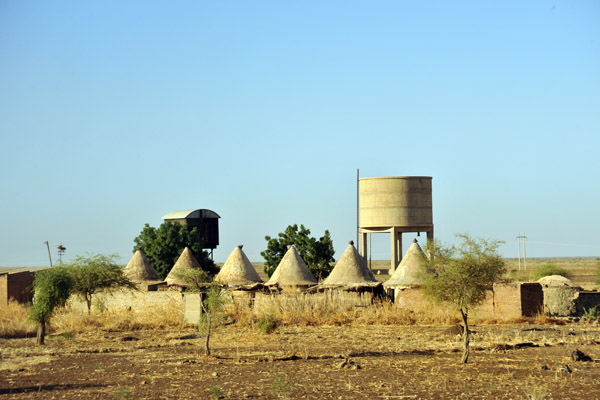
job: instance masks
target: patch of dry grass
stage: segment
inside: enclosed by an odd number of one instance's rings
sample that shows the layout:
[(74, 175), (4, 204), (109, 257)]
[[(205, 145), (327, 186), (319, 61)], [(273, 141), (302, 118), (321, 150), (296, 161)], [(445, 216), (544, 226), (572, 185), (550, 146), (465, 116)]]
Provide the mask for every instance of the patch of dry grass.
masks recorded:
[(28, 318), (29, 307), (25, 305), (12, 301), (10, 301), (6, 307), (0, 307), (0, 338), (9, 338), (28, 337), (35, 336), (36, 332), (36, 328), (35, 324), (29, 321)]
[(287, 293), (268, 295), (258, 295), (255, 299), (253, 304), (248, 301), (236, 301), (226, 310), (226, 315), (237, 321), (238, 325), (248, 326), (253, 324), (254, 320), (262, 315), (271, 315), (283, 324), (303, 326), (356, 326), (379, 325), (400, 325), (404, 326), (417, 325), (453, 324), (458, 322), (458, 318), (450, 309), (436, 308), (422, 312), (415, 312), (399, 307), (388, 301), (373, 300), (369, 294), (348, 293), (339, 291), (317, 294)]
[(89, 316), (83, 308), (73, 304), (68, 304), (65, 308), (58, 310), (51, 320), (51, 326), (58, 331), (81, 333), (97, 330), (116, 331), (125, 331), (171, 329), (179, 329), (186, 326), (183, 317), (183, 309), (181, 305), (173, 302), (167, 302), (161, 305), (149, 306), (137, 309), (110, 309), (100, 310), (94, 309)]

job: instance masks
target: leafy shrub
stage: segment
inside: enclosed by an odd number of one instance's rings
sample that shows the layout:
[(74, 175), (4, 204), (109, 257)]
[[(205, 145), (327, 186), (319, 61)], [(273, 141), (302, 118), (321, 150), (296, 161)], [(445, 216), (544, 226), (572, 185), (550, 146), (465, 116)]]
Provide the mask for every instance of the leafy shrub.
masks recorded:
[(277, 329), (278, 323), (277, 319), (271, 314), (262, 314), (259, 318), (257, 325), (260, 331), (266, 334), (269, 334), (273, 332)]
[(600, 305), (590, 308), (584, 308), (582, 318), (588, 321), (593, 321), (597, 319), (600, 315)]
[(537, 281), (541, 278), (546, 277), (544, 276), (559, 275), (569, 279), (569, 274), (562, 268), (554, 264), (544, 264), (533, 271), (533, 280)]

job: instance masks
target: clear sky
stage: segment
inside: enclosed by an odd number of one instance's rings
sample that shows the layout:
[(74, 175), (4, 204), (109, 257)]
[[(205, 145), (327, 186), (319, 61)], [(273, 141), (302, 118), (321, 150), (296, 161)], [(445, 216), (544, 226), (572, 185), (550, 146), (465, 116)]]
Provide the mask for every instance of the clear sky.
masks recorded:
[[(517, 257), (517, 233), (526, 232), (528, 257), (600, 256), (600, 2), (596, 0), (566, 1), (199, 1), (1, 1), (0, 7), (0, 266), (36, 266), (49, 264), (44, 240), (50, 242), (54, 260), (59, 242), (67, 247), (65, 259), (84, 253), (119, 253), (125, 263), (132, 256), (133, 239), (147, 222), (156, 227), (171, 210), (209, 208), (220, 214), (220, 242), (214, 259), (221, 262), (240, 243), (252, 261), (260, 261), (266, 235), (274, 236), (291, 223), (305, 224), (317, 238), (330, 229), (338, 258), (350, 239), (356, 238), (356, 168), (362, 176), (433, 176), (434, 224), (437, 238), (449, 244), (459, 232), (507, 241), (499, 250), (507, 257)], [(389, 235), (374, 239), (373, 258), (389, 259)]]

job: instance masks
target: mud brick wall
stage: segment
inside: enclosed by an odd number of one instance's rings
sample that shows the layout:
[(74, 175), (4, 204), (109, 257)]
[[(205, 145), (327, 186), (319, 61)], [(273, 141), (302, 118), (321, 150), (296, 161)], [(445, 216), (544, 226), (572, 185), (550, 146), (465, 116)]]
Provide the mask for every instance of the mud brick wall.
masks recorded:
[[(506, 319), (517, 318), (525, 316), (534, 316), (541, 310), (543, 303), (543, 294), (541, 285), (534, 283), (510, 283), (508, 284), (495, 284), (492, 290), (487, 291), (486, 298), (480, 306), (472, 310), (472, 316), (479, 318), (491, 318)], [(395, 289), (395, 302), (397, 306), (406, 308), (413, 311), (423, 311), (432, 310), (440, 307), (432, 305), (422, 294), (419, 288), (409, 288), (405, 289)]]
[(592, 291), (580, 291), (575, 299), (576, 309), (577, 314), (583, 314), (587, 310), (591, 309), (599, 305), (600, 305), (600, 292)]
[(8, 303), (8, 274), (4, 274), (0, 275), (0, 307), (6, 307)]
[(24, 271), (23, 272), (9, 273), (0, 275), (0, 306), (6, 306), (10, 300), (16, 301), (23, 304), (31, 302), (33, 298), (33, 288), (34, 272)]
[(543, 310), (543, 295), (542, 286), (537, 283), (505, 283), (501, 284), (494, 284), (493, 288), (494, 296), (494, 303), (493, 316), (496, 318), (507, 318), (505, 319), (524, 317), (531, 317), (536, 315)]

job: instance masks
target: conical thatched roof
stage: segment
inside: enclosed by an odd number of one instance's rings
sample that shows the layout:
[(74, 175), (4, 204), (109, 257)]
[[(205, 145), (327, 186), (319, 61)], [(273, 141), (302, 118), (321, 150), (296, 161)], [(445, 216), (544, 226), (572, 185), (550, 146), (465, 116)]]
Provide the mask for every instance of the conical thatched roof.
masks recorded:
[(368, 268), (363, 258), (358, 252), (354, 246), (351, 240), (348, 246), (338, 261), (328, 277), (322, 283), (323, 286), (373, 286), (380, 283), (374, 277), (372, 273)]
[(243, 245), (239, 245), (231, 253), (219, 272), (215, 277), (215, 281), (221, 284), (233, 286), (253, 284), (262, 282), (262, 280), (243, 251), (242, 249)]
[(284, 256), (266, 285), (293, 286), (304, 286), (317, 284), (317, 280), (315, 279), (302, 258), (294, 246), (292, 244), (288, 249)]
[(393, 286), (403, 286), (407, 287), (420, 285), (422, 280), (421, 279), (423, 268), (422, 264), (426, 256), (415, 239), (405, 254), (398, 267), (389, 280), (384, 283), (384, 287)]
[(160, 280), (155, 270), (147, 259), (142, 249), (140, 247), (135, 253), (128, 263), (124, 270), (124, 274), (130, 279), (134, 281), (155, 281)]
[(167, 276), (165, 280), (168, 285), (177, 285), (186, 286), (187, 284), (179, 280), (175, 276), (175, 271), (182, 269), (189, 268), (198, 269), (202, 269), (200, 265), (193, 255), (190, 249), (187, 246), (182, 252), (175, 264)]

